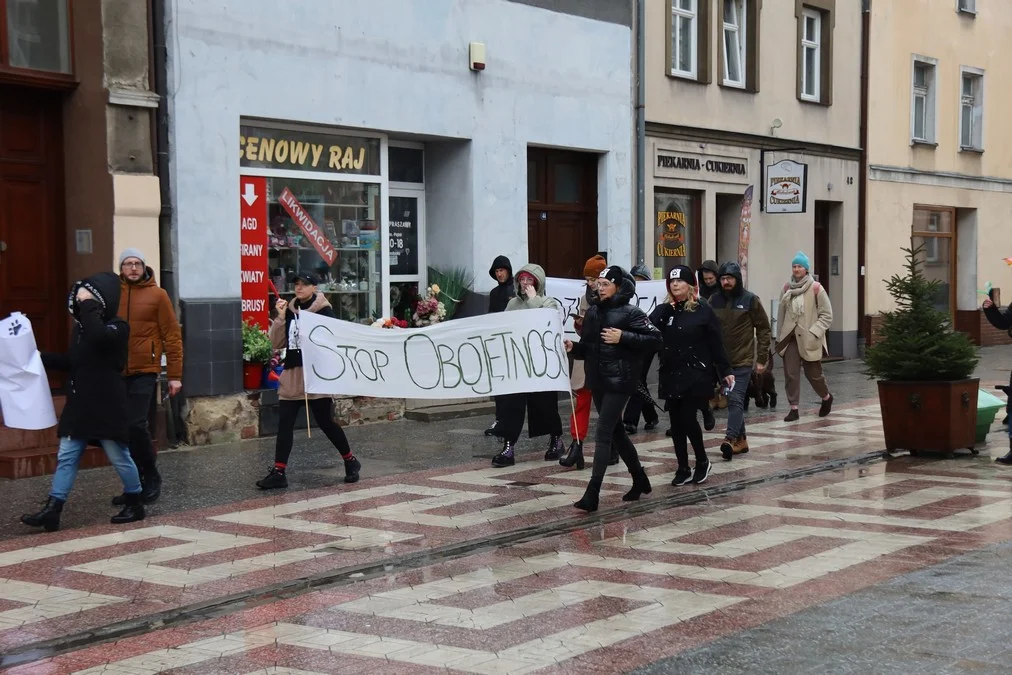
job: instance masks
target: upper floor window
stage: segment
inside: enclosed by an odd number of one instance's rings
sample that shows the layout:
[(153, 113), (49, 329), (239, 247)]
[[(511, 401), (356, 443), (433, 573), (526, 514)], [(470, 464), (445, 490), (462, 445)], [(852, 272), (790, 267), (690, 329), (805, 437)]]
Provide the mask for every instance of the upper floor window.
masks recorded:
[(0, 16), (6, 16), (6, 25), (0, 35), (0, 65), (12, 68), (67, 74), (72, 73), (72, 63), (70, 49), (69, 9), (66, 0), (0, 0)]
[(976, 14), (976, 0), (957, 0), (957, 11), (963, 13), (972, 14)]
[(801, 39), (802, 61), (802, 84), (801, 97), (807, 100), (819, 101), (821, 92), (820, 86), (821, 46), (821, 24), (822, 18), (819, 12), (811, 10), (805, 10), (803, 14), (803, 34)]
[(828, 105), (832, 105), (832, 96), (833, 28), (835, 20), (835, 8), (836, 0), (796, 0), (796, 15), (798, 22), (798, 65), (797, 70), (798, 98), (803, 101)]
[(668, 0), (669, 16), (670, 20), (668, 26), (669, 39), (667, 44), (668, 56), (668, 74), (675, 77), (694, 80), (706, 84), (710, 81), (709, 55), (710, 0)]
[(747, 38), (745, 27), (747, 11), (747, 4), (745, 0), (723, 0), (723, 61), (724, 65), (723, 80), (724, 85), (745, 88), (745, 76), (744, 67), (747, 60), (746, 46)]
[(960, 83), (960, 150), (983, 151), (983, 72), (976, 69), (963, 68), (961, 72)]
[(935, 124), (935, 115), (936, 65), (934, 60), (925, 57), (915, 56), (913, 60), (911, 99), (911, 142), (934, 144), (936, 139)]

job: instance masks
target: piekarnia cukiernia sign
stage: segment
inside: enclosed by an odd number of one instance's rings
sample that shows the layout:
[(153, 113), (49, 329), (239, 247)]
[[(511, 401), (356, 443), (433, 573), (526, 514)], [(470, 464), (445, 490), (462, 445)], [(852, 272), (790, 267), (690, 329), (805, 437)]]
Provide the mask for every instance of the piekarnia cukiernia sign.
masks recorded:
[(564, 348), (561, 315), (553, 309), (537, 309), (495, 314), (452, 321), (416, 329), (380, 329), (303, 312), (299, 318), (306, 389), (307, 393), (402, 398), (464, 398), (534, 391), (569, 391), (568, 359)]

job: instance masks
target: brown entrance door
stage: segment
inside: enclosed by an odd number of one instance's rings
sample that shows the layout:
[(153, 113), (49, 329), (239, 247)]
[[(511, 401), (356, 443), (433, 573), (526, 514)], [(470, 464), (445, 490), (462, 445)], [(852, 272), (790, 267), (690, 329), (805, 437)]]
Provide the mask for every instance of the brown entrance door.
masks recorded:
[(548, 276), (564, 278), (582, 278), (584, 262), (598, 251), (597, 224), (597, 174), (598, 156), (593, 154), (537, 148), (528, 148), (528, 202), (529, 206), (528, 233), (529, 238), (528, 253), (530, 262), (542, 265)]
[(61, 350), (66, 347), (68, 322), (65, 296), (67, 292), (63, 214), (62, 173), (61, 103), (59, 96), (19, 89), (0, 87), (0, 317), (5, 317), (15, 310), (26, 314), (31, 321), (40, 350)]

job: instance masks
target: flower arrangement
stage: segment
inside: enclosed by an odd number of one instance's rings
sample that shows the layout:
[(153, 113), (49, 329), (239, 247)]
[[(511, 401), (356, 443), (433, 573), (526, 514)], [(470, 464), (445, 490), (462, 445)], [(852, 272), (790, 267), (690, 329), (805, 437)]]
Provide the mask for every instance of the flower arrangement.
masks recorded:
[(400, 328), (408, 328), (408, 321), (399, 319), (395, 317), (390, 318), (381, 318), (372, 323), (370, 327), (387, 329)]
[(427, 289), (427, 297), (419, 300), (412, 317), (412, 321), (416, 327), (420, 327), (437, 324), (446, 317), (446, 309), (444, 303), (439, 300), (438, 296), (440, 292), (440, 287), (436, 284), (432, 284)]

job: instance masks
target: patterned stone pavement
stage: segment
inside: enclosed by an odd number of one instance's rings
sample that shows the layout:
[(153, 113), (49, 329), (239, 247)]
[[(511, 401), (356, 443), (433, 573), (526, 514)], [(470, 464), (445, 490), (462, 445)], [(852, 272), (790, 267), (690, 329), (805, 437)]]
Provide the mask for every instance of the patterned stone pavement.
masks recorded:
[[(581, 494), (589, 471), (568, 471), (532, 455), (506, 471), (479, 464), (393, 476), (345, 488), (302, 492), (155, 518), (128, 529), (100, 526), (0, 543), (0, 653), (25, 661), (10, 673), (276, 673), (433, 672), (621, 672), (647, 665), (875, 584), (1012, 538), (1012, 473), (996, 468), (985, 455), (943, 461), (907, 458), (845, 465), (882, 448), (877, 402), (863, 401), (789, 426), (774, 415), (749, 423), (750, 453), (726, 464), (715, 458), (716, 473), (705, 486), (672, 488), (674, 464), (668, 438), (640, 435), (638, 445), (656, 489), (636, 505), (618, 499), (631, 482), (625, 470), (609, 473), (599, 515), (576, 516), (570, 504)], [(122, 639), (91, 645), (87, 630), (123, 627)], [(15, 655), (29, 646), (52, 647), (69, 638), (72, 648)], [(814, 463), (835, 461), (844, 468), (805, 476)], [(801, 477), (763, 482), (759, 478), (792, 472)], [(720, 435), (708, 434), (708, 446), (719, 445)], [(206, 608), (231, 598), (217, 613)]]

